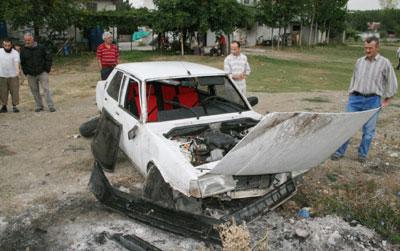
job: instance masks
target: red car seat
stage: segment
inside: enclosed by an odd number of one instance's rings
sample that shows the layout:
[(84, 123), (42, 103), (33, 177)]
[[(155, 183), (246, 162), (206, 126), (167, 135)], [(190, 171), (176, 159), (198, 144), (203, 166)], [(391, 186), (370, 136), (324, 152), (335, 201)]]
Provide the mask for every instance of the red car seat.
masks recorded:
[(179, 89), (178, 99), (180, 103), (188, 107), (194, 107), (198, 105), (199, 103), (199, 97), (197, 92), (196, 89), (190, 87), (180, 86)]

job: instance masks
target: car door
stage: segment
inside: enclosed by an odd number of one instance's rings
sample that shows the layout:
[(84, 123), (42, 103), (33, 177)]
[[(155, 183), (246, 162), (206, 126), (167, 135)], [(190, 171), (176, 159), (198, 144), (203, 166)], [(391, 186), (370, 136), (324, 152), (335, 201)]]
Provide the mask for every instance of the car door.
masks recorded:
[(104, 96), (104, 106), (99, 124), (91, 145), (92, 152), (96, 160), (100, 163), (103, 168), (110, 170), (114, 169), (118, 153), (122, 128), (119, 117), (118, 108), (121, 85), (123, 82), (124, 73), (118, 70), (114, 70), (113, 75), (110, 79), (112, 79), (106, 85), (106, 90)]
[(121, 123), (122, 129), (120, 141), (120, 148), (128, 157), (135, 166), (141, 171), (145, 172), (145, 168), (143, 168), (141, 149), (143, 149), (142, 142), (143, 144), (143, 124), (141, 121), (140, 109), (141, 103), (139, 92), (140, 94), (140, 81), (132, 76), (125, 75), (122, 88), (121, 89), (118, 107), (115, 112), (119, 118), (119, 122)]

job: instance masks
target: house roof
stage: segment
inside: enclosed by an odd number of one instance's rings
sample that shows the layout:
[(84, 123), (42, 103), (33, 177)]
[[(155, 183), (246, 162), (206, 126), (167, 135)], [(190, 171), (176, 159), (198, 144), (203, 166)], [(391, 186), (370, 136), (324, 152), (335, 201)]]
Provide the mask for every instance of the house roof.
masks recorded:
[(132, 75), (141, 80), (160, 79), (176, 78), (196, 76), (224, 75), (225, 75), (225, 72), (219, 69), (212, 67), (195, 63), (188, 62), (182, 61), (155, 61), (153, 62), (149, 62), (127, 63), (118, 65), (116, 68), (126, 72)]

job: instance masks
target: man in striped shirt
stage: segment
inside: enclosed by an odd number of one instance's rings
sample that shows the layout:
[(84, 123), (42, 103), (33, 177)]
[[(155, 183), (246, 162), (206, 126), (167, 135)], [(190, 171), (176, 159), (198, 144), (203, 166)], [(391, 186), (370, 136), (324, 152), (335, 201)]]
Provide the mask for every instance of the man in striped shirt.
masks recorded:
[(230, 75), (230, 76), (235, 82), (241, 92), (246, 96), (246, 78), (250, 73), (251, 70), (246, 56), (240, 52), (240, 43), (234, 40), (231, 44), (231, 54), (226, 57), (224, 61), (224, 71)]
[(117, 46), (112, 43), (112, 34), (109, 32), (105, 32), (104, 31), (103, 36), (104, 43), (100, 44), (97, 49), (96, 56), (98, 60), (99, 67), (101, 68), (101, 78), (102, 80), (106, 80), (109, 75), (112, 71), (115, 66), (119, 63), (119, 51)]
[[(364, 46), (365, 56), (357, 60), (349, 89), (349, 98), (346, 110), (348, 112), (364, 111), (376, 108), (388, 106), (391, 98), (396, 95), (398, 86), (396, 75), (390, 61), (379, 54), (379, 39), (375, 37), (370, 37), (366, 39)], [(378, 111), (362, 128), (363, 132), (362, 139), (358, 151), (358, 160), (362, 163), (366, 161), (366, 159), (370, 145), (374, 136), (378, 115)], [(349, 141), (346, 141), (331, 157), (332, 160), (337, 160), (343, 157), (347, 148)]]

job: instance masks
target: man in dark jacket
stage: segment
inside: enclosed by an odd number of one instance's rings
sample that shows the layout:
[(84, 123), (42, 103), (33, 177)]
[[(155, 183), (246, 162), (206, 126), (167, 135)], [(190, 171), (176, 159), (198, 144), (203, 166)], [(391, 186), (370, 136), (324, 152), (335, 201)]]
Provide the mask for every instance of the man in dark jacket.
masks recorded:
[(50, 72), (52, 64), (52, 59), (50, 54), (44, 46), (39, 44), (35, 42), (33, 36), (29, 32), (24, 35), (25, 46), (22, 48), (20, 56), (21, 60), (21, 65), (22, 69), (28, 80), (29, 85), (33, 96), (35, 101), (35, 112), (43, 111), (43, 107), (44, 109), (42, 98), (41, 99), (39, 83), (44, 91), (46, 102), (50, 112), (56, 112), (49, 87), (49, 80), (48, 73)]

